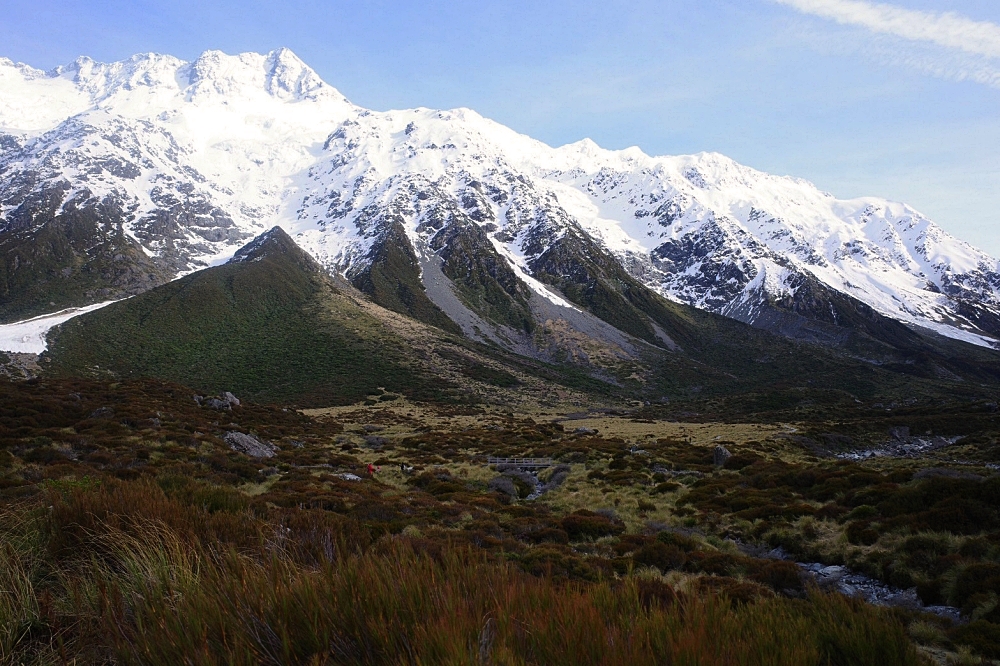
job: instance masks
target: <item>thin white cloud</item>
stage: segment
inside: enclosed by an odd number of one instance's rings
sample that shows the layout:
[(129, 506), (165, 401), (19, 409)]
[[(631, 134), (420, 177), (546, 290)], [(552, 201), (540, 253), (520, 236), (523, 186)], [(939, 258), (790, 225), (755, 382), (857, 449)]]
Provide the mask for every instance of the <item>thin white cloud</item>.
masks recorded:
[[(910, 65), (929, 73), (946, 78), (975, 81), (1000, 88), (1000, 25), (986, 21), (976, 21), (952, 12), (938, 13), (908, 9), (888, 4), (876, 3), (865, 0), (773, 0), (778, 3), (808, 14), (835, 21), (840, 24), (858, 26), (873, 32), (917, 43), (912, 50), (896, 50), (890, 59)], [(939, 47), (936, 55), (918, 47), (920, 43), (928, 48)]]
[(902, 8), (887, 4), (880, 4), (859, 0), (775, 0), (780, 4), (789, 6), (802, 12), (834, 20), (839, 23), (862, 26), (876, 32), (895, 35), (906, 39), (931, 42), (939, 45), (989, 57), (1000, 57), (1000, 25), (986, 21), (976, 21), (951, 12), (939, 14)]

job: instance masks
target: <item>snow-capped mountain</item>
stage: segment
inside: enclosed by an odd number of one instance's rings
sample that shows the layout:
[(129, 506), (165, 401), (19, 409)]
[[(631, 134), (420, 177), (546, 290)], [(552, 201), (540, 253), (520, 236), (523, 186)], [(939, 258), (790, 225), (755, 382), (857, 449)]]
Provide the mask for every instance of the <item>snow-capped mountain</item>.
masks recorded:
[(152, 53), (105, 65), (83, 58), (47, 73), (0, 58), (0, 216), (1, 316), (8, 320), (136, 292), (180, 274), (221, 261), (253, 236), (278, 224), (328, 269), (338, 271), (387, 306), (470, 335), (508, 341), (552, 320), (593, 316), (651, 344), (671, 347), (670, 336), (654, 321), (606, 302), (623, 294), (634, 307), (639, 285), (672, 300), (800, 337), (834, 340), (844, 326), (883, 327), (879, 315), (982, 345), (1000, 336), (1000, 262), (950, 235), (907, 205), (877, 199), (839, 200), (800, 179), (767, 175), (717, 154), (653, 158), (636, 149), (604, 151), (588, 140), (554, 149), (466, 109), (374, 112), (354, 106), (287, 49), (265, 55), (207, 52), (192, 63)]

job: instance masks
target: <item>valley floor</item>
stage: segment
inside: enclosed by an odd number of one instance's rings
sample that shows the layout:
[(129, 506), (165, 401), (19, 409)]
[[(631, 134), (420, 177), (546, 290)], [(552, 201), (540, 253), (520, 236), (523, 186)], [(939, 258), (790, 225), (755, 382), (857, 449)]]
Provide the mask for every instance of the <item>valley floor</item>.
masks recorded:
[[(511, 411), (509, 407), (415, 403), (383, 390), (354, 405), (305, 411), (194, 394), (185, 387), (156, 381), (36, 380), (0, 383), (0, 658), (4, 663), (543, 664), (965, 664), (1000, 658), (1000, 486), (995, 405), (973, 403), (924, 408), (858, 407), (800, 421), (794, 411), (726, 414), (709, 404), (683, 406), (624, 404), (602, 409), (570, 402)], [(885, 605), (871, 605), (843, 585), (850, 574), (902, 593)], [(841, 455), (887, 442), (896, 453), (852, 461)], [(543, 460), (541, 470), (489, 463), (490, 457)], [(912, 440), (940, 436), (949, 445), (905, 453)]]

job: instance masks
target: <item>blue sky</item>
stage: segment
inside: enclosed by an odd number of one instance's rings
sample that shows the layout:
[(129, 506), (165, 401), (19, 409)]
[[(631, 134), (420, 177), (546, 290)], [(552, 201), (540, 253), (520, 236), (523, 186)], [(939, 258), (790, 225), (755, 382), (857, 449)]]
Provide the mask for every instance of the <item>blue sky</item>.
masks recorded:
[(878, 4), (864, 0), (702, 0), (534, 2), (446, 1), (158, 1), (0, 0), (0, 55), (47, 69), (85, 54), (106, 62), (149, 50), (192, 59), (205, 49), (264, 52), (283, 45), (289, 47), (355, 103), (374, 109), (465, 106), (555, 146), (588, 136), (609, 149), (637, 145), (650, 154), (673, 154), (713, 150), (765, 171), (804, 177), (841, 198), (872, 194), (911, 203), (951, 232), (1000, 256), (1000, 4), (994, 0), (894, 0)]

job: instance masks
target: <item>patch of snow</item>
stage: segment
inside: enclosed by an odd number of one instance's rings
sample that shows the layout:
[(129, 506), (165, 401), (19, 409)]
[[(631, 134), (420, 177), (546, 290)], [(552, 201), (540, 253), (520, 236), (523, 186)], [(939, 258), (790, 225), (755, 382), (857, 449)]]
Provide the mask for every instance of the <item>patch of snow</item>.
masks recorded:
[(524, 258), (517, 255), (507, 246), (491, 235), (490, 240), (499, 254), (507, 258), (516, 275), (523, 281), (535, 292), (553, 304), (562, 307), (579, 311), (579, 308), (554, 292), (548, 287), (530, 275), (524, 263)]
[(116, 301), (108, 301), (102, 303), (76, 308), (67, 309), (21, 321), (7, 324), (0, 324), (0, 350), (12, 352), (41, 354), (47, 347), (45, 337), (51, 328), (77, 316), (105, 307)]

